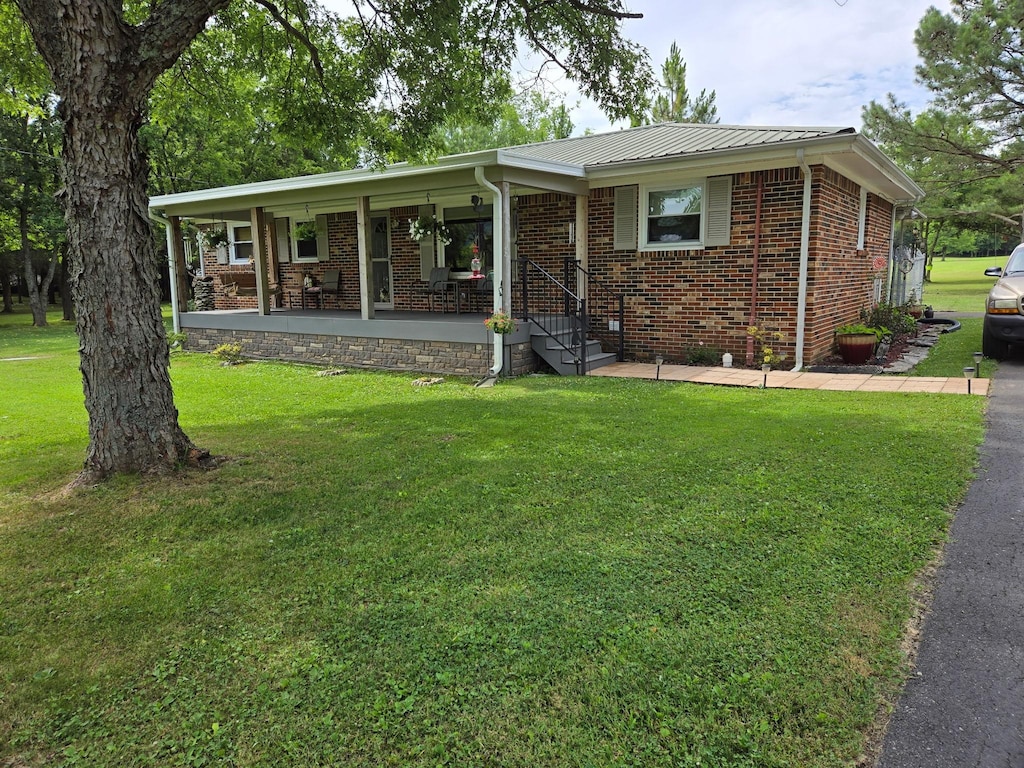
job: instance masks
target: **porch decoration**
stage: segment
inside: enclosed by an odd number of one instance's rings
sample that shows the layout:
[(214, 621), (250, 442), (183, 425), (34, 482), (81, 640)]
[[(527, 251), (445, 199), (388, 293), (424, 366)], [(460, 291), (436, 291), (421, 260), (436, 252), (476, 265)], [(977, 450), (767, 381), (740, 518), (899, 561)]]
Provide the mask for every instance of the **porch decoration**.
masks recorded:
[(512, 333), (517, 329), (515, 320), (509, 314), (500, 311), (494, 313), (489, 317), (484, 320), (484, 325), (495, 334), (502, 335)]
[(439, 221), (436, 215), (430, 216), (423, 215), (414, 220), (409, 218), (409, 235), (412, 240), (419, 242), (434, 236), (445, 246), (449, 245), (453, 239), (451, 231), (444, 223)]
[(297, 224), (294, 232), (296, 240), (303, 241), (315, 240), (319, 233), (314, 219)]
[(845, 363), (853, 365), (863, 365), (873, 356), (876, 346), (883, 336), (889, 335), (889, 330), (882, 328), (877, 328), (858, 323), (838, 327), (835, 332), (836, 346)]
[(206, 232), (204, 238), (208, 246), (214, 249), (227, 246), (229, 239), (228, 234), (226, 229), (214, 229)]

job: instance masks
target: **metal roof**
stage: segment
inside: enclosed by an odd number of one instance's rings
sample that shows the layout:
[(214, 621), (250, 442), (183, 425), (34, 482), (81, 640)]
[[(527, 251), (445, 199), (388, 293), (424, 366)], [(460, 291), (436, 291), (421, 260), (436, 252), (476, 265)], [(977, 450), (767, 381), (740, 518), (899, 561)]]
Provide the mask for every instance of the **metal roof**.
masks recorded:
[(602, 134), (584, 136), (508, 148), (506, 153), (536, 160), (553, 161), (580, 165), (590, 168), (604, 165), (693, 155), (724, 150), (752, 148), (855, 134), (855, 129), (835, 127), (753, 127), (707, 124), (663, 123)]

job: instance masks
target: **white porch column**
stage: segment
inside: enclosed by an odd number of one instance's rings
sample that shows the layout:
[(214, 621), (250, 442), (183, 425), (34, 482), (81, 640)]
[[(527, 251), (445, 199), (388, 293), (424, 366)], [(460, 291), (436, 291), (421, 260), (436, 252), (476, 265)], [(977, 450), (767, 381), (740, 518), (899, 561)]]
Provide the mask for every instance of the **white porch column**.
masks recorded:
[(358, 259), (361, 315), (362, 319), (373, 319), (375, 315), (374, 300), (372, 293), (372, 257), (370, 211), (370, 201), (368, 196), (360, 196), (356, 202)]
[(187, 305), (188, 289), (186, 264), (185, 264), (181, 221), (179, 216), (170, 216), (167, 228), (167, 241), (171, 266), (172, 309), (173, 325), (175, 332), (180, 332), (180, 314)]
[(251, 208), (250, 215), (250, 221), (252, 229), (252, 241), (254, 265), (256, 279), (258, 315), (265, 316), (270, 314), (270, 305), (269, 286), (267, 273), (266, 244), (267, 233), (265, 212), (262, 207)]
[(589, 270), (588, 227), (589, 196), (576, 194), (575, 199), (575, 254), (580, 267), (584, 270), (584, 274), (579, 275), (579, 282), (578, 289), (581, 297), (585, 299), (589, 296), (588, 291), (587, 278), (585, 272)]

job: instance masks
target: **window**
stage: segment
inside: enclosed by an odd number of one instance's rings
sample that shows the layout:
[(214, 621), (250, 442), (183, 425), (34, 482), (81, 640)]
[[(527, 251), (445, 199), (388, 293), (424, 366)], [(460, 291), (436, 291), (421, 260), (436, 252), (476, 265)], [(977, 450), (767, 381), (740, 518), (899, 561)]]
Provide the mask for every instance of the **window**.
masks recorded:
[(470, 271), (472, 259), (476, 256), (481, 260), (481, 271), (485, 273), (493, 267), (493, 235), (492, 206), (484, 206), (479, 213), (472, 208), (445, 209), (444, 223), (452, 235), (452, 241), (444, 247), (444, 266), (450, 267), (455, 271)]
[(641, 246), (645, 249), (691, 247), (701, 245), (702, 237), (701, 226), (704, 191), (702, 185), (652, 188), (644, 188), (642, 200), (646, 208), (641, 221)]
[(230, 247), (231, 264), (249, 264), (253, 256), (253, 249), (252, 228), (250, 224), (230, 223), (228, 228)]

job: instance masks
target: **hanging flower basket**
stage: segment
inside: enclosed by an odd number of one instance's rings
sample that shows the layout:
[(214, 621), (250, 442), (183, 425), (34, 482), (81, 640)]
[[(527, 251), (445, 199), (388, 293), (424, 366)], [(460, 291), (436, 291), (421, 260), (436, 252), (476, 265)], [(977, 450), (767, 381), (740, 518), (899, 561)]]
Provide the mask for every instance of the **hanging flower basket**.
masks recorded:
[(452, 242), (453, 237), (449, 228), (435, 216), (422, 216), (415, 220), (409, 219), (409, 235), (411, 239), (418, 242), (429, 239), (435, 236), (442, 244), (446, 246)]
[(517, 329), (515, 320), (505, 312), (495, 312), (493, 315), (484, 320), (484, 325), (495, 334), (502, 335), (512, 333)]
[(294, 233), (297, 241), (308, 241), (317, 239), (319, 233), (315, 221), (306, 221), (296, 225)]
[(216, 249), (227, 245), (229, 241), (228, 234), (226, 229), (216, 229), (205, 232), (204, 237), (205, 241), (209, 247)]

